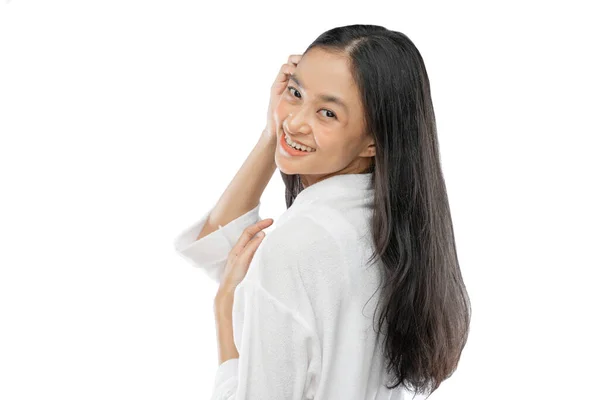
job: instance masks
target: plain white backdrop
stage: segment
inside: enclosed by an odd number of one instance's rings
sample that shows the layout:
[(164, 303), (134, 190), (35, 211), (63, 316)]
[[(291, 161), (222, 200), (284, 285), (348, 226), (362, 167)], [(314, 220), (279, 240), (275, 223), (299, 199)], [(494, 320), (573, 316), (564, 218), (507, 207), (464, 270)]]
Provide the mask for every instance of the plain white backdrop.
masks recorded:
[[(214, 204), (242, 164), (265, 125), (270, 85), (289, 54), (300, 54), (321, 33), (333, 27), (357, 23), (376, 24), (405, 33), (415, 43), (425, 60), (433, 96), (444, 173), (453, 216), (459, 259), (473, 309), (470, 335), (457, 371), (429, 399), (597, 399), (599, 317), (598, 271), (599, 101), (598, 24), (592, 1), (420, 2), (226, 2), (127, 0), (3, 0), (0, 12), (0, 398), (4, 400), (39, 399), (208, 399), (218, 363), (212, 304), (217, 287), (175, 252), (173, 238)], [(262, 199), (261, 218), (276, 218), (285, 211), (284, 186), (277, 170)]]

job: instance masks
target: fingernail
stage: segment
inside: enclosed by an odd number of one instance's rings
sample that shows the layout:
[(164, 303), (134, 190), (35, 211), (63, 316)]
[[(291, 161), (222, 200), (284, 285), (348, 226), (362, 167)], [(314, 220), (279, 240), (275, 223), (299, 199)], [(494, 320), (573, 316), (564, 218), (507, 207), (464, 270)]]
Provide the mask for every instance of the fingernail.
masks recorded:
[(260, 237), (264, 237), (265, 235), (266, 234), (262, 231), (258, 233), (259, 238)]

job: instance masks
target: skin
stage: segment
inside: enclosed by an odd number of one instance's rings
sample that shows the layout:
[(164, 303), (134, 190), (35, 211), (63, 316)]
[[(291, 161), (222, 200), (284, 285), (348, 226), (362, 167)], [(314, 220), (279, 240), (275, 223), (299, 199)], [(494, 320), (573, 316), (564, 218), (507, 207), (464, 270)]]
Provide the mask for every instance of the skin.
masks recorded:
[[(280, 170), (287, 174), (299, 174), (304, 188), (334, 175), (361, 173), (369, 167), (375, 154), (375, 145), (373, 137), (365, 132), (363, 117), (365, 115), (358, 89), (351, 75), (347, 59), (321, 49), (314, 48), (304, 54), (297, 65), (293, 75), (297, 77), (302, 87), (291, 76), (288, 84), (274, 110), (274, 116), (278, 130), (277, 135), (278, 143), (285, 130), (294, 141), (307, 145), (317, 151), (305, 156), (291, 156), (285, 153), (278, 144), (275, 153), (275, 163)], [(339, 98), (347, 105), (347, 109), (333, 102), (327, 102), (319, 98), (320, 94), (331, 95)]]
[(244, 278), (247, 273), (250, 264), (257, 250), (265, 235), (263, 230), (269, 227), (275, 220), (268, 218), (247, 227), (242, 234), (230, 252), (228, 258), (220, 285), (214, 300), (214, 307), (218, 346), (218, 361), (219, 365), (230, 359), (239, 358), (239, 353), (235, 345), (233, 333), (232, 315), (235, 290)]

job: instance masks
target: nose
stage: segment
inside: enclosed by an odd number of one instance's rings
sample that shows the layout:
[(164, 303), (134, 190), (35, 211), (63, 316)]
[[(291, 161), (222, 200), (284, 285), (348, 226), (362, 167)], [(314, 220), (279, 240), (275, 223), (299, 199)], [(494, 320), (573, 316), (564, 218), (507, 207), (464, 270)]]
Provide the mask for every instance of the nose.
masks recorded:
[(309, 125), (306, 121), (305, 115), (301, 109), (292, 114), (291, 112), (286, 120), (286, 125), (285, 130), (292, 135), (304, 135), (309, 134), (311, 130)]

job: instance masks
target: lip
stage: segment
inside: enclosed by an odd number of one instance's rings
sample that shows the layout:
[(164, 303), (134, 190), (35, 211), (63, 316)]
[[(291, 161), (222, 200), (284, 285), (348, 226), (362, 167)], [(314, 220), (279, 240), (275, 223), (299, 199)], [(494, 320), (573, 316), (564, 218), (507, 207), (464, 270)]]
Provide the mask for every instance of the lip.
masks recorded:
[(285, 131), (285, 129), (284, 128), (283, 133), (284, 137), (286, 135), (294, 142), (305, 146), (313, 149), (316, 147), (311, 146), (294, 139), (292, 139), (291, 135)]
[(313, 153), (315, 152), (308, 152), (297, 150), (291, 147), (286, 143), (285, 138), (285, 134), (281, 134), (280, 136), (279, 145), (280, 148), (283, 153), (289, 156), (307, 156)]

